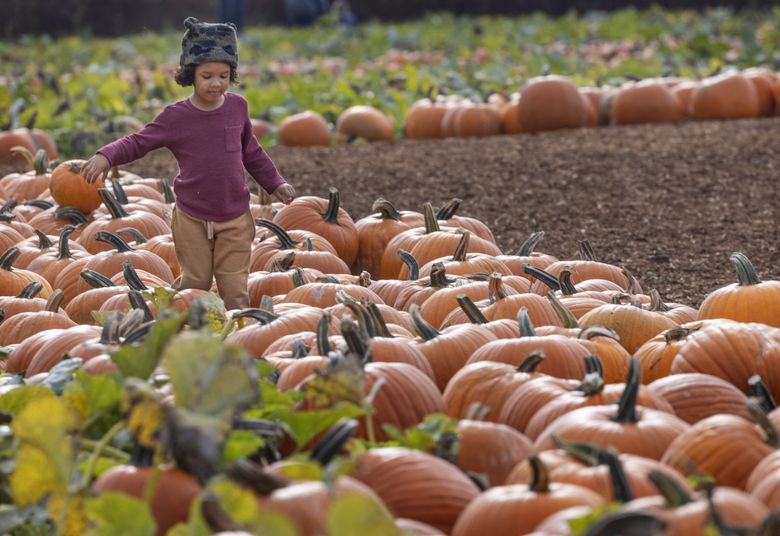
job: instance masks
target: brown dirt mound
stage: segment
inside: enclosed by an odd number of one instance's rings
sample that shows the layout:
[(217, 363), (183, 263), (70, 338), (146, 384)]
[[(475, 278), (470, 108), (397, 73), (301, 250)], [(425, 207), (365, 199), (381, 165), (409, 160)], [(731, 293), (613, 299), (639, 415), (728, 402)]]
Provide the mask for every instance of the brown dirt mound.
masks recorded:
[[(368, 214), (373, 201), (381, 195), (391, 200), (399, 209), (420, 210), (424, 200), (439, 205), (454, 197), (463, 199), (460, 213), (482, 219), (493, 231), (502, 250), (514, 251), (532, 231), (545, 230), (545, 236), (538, 249), (562, 258), (578, 258), (578, 243), (587, 237), (600, 260), (625, 266), (639, 279), (646, 291), (656, 287), (664, 298), (697, 306), (708, 292), (737, 280), (729, 254), (740, 250), (752, 260), (763, 279), (778, 279), (778, 187), (780, 118), (756, 120), (611, 127), (492, 138), (393, 142), (306, 149), (275, 147), (268, 150), (283, 174), (301, 194), (326, 197), (330, 185), (340, 189), (344, 208), (356, 219)], [(146, 176), (173, 177), (178, 169), (168, 151), (158, 151), (124, 168)]]

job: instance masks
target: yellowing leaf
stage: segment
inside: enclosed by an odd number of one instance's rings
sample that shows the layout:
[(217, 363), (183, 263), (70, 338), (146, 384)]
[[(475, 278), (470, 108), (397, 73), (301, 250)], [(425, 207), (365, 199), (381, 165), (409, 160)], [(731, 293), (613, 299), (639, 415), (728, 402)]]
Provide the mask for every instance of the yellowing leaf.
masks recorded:
[(306, 461), (296, 462), (285, 463), (280, 469), (280, 476), (290, 480), (315, 480), (322, 481), (325, 475), (322, 467), (319, 463)]
[(327, 515), (327, 527), (329, 536), (399, 536), (400, 532), (396, 527), (392, 515), (380, 504), (365, 495), (354, 493), (349, 493), (333, 501)]
[(16, 415), (22, 411), (30, 401), (41, 398), (51, 398), (55, 397), (54, 393), (48, 388), (44, 386), (35, 384), (29, 385), (20, 385), (0, 396), (0, 412)]
[(10, 489), (15, 503), (21, 506), (27, 506), (35, 503), (47, 495), (53, 493), (65, 493), (68, 489), (65, 481), (43, 451), (30, 445), (22, 445), (17, 452), (14, 471), (10, 479)]
[(349, 369), (342, 369), (338, 370), (327, 370), (323, 372), (315, 369), (315, 377), (306, 382), (301, 388), (305, 399), (310, 400), (317, 408), (329, 408), (340, 402), (348, 402), (362, 407), (364, 398), (364, 378), (358, 371)]
[[(67, 498), (63, 495), (55, 495), (49, 501), (47, 507), (52, 520), (61, 524), (59, 532), (62, 536), (83, 536), (86, 530), (87, 522), (84, 510), (84, 498), (80, 495), (75, 495)], [(64, 507), (66, 510), (64, 516), (61, 512)]]
[(120, 493), (104, 493), (86, 502), (86, 514), (93, 525), (86, 536), (154, 536), (156, 532), (155, 523), (146, 504), (142, 500)]

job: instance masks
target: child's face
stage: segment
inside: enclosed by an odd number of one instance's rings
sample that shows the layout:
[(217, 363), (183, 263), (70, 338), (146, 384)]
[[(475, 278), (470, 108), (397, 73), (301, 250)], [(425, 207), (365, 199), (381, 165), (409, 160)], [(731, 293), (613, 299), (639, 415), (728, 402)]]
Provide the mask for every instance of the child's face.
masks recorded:
[(212, 103), (219, 102), (222, 96), (227, 90), (229, 86), (230, 74), (230, 65), (220, 62), (207, 62), (198, 65), (195, 70), (194, 91), (198, 98), (205, 102)]

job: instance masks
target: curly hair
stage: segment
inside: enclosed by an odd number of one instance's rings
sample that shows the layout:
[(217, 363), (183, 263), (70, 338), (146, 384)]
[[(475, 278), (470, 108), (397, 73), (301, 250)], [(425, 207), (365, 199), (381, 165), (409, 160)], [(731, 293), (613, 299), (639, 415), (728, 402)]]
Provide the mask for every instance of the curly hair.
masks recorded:
[[(174, 75), (175, 82), (181, 86), (187, 87), (188, 86), (194, 85), (196, 64), (189, 64), (187, 65), (178, 67)], [(231, 66), (230, 69), (230, 78), (229, 76), (230, 83), (234, 84), (238, 83), (238, 74), (235, 67)]]

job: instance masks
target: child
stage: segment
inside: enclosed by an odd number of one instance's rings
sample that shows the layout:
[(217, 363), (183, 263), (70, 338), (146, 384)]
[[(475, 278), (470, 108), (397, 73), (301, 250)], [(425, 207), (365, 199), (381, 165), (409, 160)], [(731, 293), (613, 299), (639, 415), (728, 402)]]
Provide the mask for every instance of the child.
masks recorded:
[(251, 247), (255, 234), (255, 223), (249, 208), (249, 192), (244, 180), (244, 166), (258, 184), (286, 204), (295, 197), (295, 190), (280, 175), (271, 159), (260, 146), (253, 134), (246, 101), (242, 96), (227, 91), (229, 84), (236, 81), (237, 53), (237, 37), (234, 25), (203, 23), (190, 16), (184, 22), (187, 29), (182, 40), (182, 53), (175, 79), (181, 86), (194, 86), (192, 95), (165, 108), (154, 120), (139, 131), (119, 139), (101, 148), (83, 167), (82, 174), (90, 184), (100, 177), (106, 177), (111, 167), (131, 162), (160, 147), (168, 147), (176, 157), (180, 170), (173, 183), (176, 201), (172, 216), (172, 232), (176, 253), (181, 269), (181, 279), (174, 283), (175, 288), (211, 289), (213, 276), (227, 310), (249, 307), (247, 284)]

